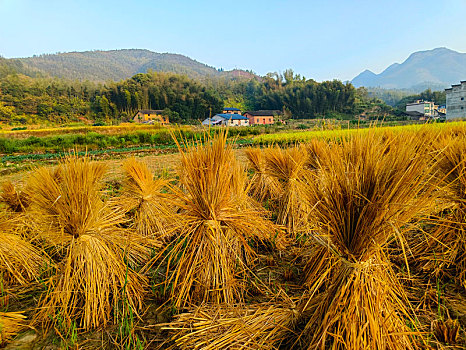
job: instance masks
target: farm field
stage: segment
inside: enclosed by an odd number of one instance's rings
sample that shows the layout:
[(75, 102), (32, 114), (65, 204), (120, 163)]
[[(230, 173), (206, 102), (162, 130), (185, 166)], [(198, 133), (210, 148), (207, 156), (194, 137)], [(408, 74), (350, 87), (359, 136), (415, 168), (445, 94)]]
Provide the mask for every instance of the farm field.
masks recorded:
[[(0, 307), (0, 343), (8, 349), (450, 349), (466, 349), (466, 124), (454, 123), (343, 130), (288, 131), (256, 135), (229, 135), (221, 130), (202, 131), (185, 129), (178, 138), (130, 152), (98, 153), (27, 161), (19, 168), (1, 176)], [(140, 131), (107, 129), (110, 136)], [(40, 138), (59, 136), (42, 131)], [(152, 136), (167, 132), (150, 130)]]
[[(117, 126), (85, 126), (25, 129), (21, 128), (0, 130), (0, 154), (3, 158), (17, 156), (16, 161), (22, 161), (21, 155), (24, 159), (52, 158), (71, 149), (99, 151), (140, 147), (153, 147), (174, 146), (172, 133), (179, 134), (188, 138), (199, 138), (205, 130), (200, 126), (180, 126), (162, 127), (155, 125), (123, 123)], [(272, 140), (276, 134), (297, 134), (315, 132), (331, 133), (348, 129), (368, 127), (373, 124), (356, 125), (352, 124), (346, 124), (341, 121), (316, 119), (314, 120), (299, 120), (289, 121), (288, 125), (274, 125), (234, 128), (230, 129), (230, 136), (237, 137), (248, 144), (254, 138), (262, 139), (257, 135), (264, 135), (265, 139)], [(212, 128), (212, 132), (218, 128)], [(392, 125), (387, 123), (383, 126)], [(408, 124), (414, 126), (419, 124)]]

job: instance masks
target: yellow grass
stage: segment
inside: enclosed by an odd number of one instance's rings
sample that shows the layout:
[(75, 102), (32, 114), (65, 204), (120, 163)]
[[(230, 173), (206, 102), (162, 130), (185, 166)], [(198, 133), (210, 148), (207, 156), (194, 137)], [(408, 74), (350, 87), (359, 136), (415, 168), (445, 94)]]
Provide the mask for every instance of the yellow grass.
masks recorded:
[(135, 230), (141, 235), (146, 236), (162, 238), (168, 234), (174, 225), (172, 221), (174, 213), (172, 202), (173, 202), (172, 196), (167, 193), (169, 186), (169, 181), (162, 179), (154, 179), (154, 176), (146, 164), (133, 158), (129, 158), (123, 165), (125, 176), (121, 195), (115, 201), (117, 206), (126, 212), (130, 212), (134, 214), (133, 220)]
[(26, 317), (20, 312), (0, 312), (0, 345), (4, 344), (11, 340), (18, 332), (25, 328), (25, 321)]
[(457, 281), (466, 289), (466, 139), (462, 137), (457, 138), (450, 135), (442, 135), (432, 146), (434, 155), (438, 160), (436, 168), (438, 172), (439, 191), (441, 195), (441, 199), (438, 204), (438, 211), (433, 219), (434, 229), (430, 232), (426, 232), (413, 238), (412, 243), (412, 249), (414, 256), (414, 262), (424, 270), (437, 276), (444, 275)]
[(45, 254), (29, 242), (17, 232), (20, 223), (17, 219), (9, 217), (6, 213), (0, 213), (0, 283), (4, 286), (9, 286), (17, 284), (23, 285), (40, 277), (40, 273), (44, 270), (48, 259)]
[(278, 349), (278, 344), (290, 330), (289, 326), (294, 322), (297, 315), (296, 307), (291, 300), (246, 305), (244, 304), (203, 305), (199, 307), (189, 309), (189, 311), (176, 316), (174, 321), (162, 329), (171, 330), (172, 338), (178, 349), (200, 349), (205, 350), (228, 349)]
[(266, 162), (264, 152), (261, 148), (246, 148), (245, 153), (249, 163), (249, 167), (253, 170), (253, 176), (249, 179), (250, 187), (249, 193), (260, 202), (267, 200), (275, 200), (280, 196), (282, 189), (280, 184), (277, 178), (269, 175), (266, 170)]
[(269, 148), (265, 151), (265, 170), (268, 176), (276, 179), (280, 185), (281, 189), (277, 199), (278, 214), (277, 223), (285, 226), (290, 234), (295, 237), (302, 235), (308, 230), (307, 219), (310, 209), (306, 202), (302, 200), (303, 197), (304, 183), (302, 179), (306, 171), (306, 166), (308, 159), (305, 147), (299, 145), (284, 149), (277, 146)]

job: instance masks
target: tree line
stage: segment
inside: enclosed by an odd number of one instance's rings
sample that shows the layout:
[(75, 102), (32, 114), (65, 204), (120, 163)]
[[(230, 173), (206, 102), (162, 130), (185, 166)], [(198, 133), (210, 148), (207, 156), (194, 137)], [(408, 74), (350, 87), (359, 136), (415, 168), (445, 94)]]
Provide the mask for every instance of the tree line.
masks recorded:
[(183, 75), (173, 73), (153, 72), (136, 74), (131, 78), (118, 82), (99, 83), (87, 81), (82, 82), (43, 76), (34, 72), (21, 71), (19, 66), (7, 66), (10, 61), (0, 59), (0, 121), (8, 123), (36, 123), (44, 120), (58, 123), (82, 120), (90, 121), (119, 122), (130, 120), (139, 109), (154, 109), (163, 110), (173, 123), (194, 123), (220, 112), (224, 106), (237, 107), (243, 110), (281, 110), (285, 116), (296, 118), (336, 117), (343, 116), (351, 118), (376, 105), (385, 110), (391, 110), (382, 101), (368, 97), (367, 92), (337, 80), (320, 82), (302, 77), (291, 70), (287, 70), (282, 74), (270, 73), (263, 77), (248, 79), (237, 79), (212, 77), (201, 80), (195, 80)]

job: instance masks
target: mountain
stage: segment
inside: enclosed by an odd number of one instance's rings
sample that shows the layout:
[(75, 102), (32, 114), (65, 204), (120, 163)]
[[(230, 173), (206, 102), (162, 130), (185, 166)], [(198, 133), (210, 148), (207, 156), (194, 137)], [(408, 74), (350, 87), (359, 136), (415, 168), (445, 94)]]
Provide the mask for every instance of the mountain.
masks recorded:
[(361, 73), (350, 82), (357, 87), (361, 86), (372, 87), (376, 82), (377, 78), (377, 74), (376, 74), (371, 71), (366, 69), (366, 70)]
[(254, 77), (254, 74), (244, 71), (237, 70), (231, 71), (220, 71), (215, 68), (199, 62), (183, 55), (167, 53), (158, 53), (141, 49), (125, 49), (121, 50), (74, 52), (41, 55), (32, 57), (14, 59), (22, 64), (26, 69), (61, 78), (96, 81), (104, 82), (109, 80), (118, 81), (128, 78), (138, 73), (145, 73), (149, 70), (185, 74), (190, 77), (197, 79), (205, 77), (224, 77), (228, 78), (239, 77)]
[(441, 90), (459, 82), (466, 79), (466, 53), (461, 53), (445, 48), (435, 48), (437, 49), (416, 52), (412, 54), (402, 64), (394, 63), (379, 74), (366, 70), (357, 76), (352, 80), (352, 84), (356, 87), (364, 86), (367, 87), (378, 87), (388, 89), (407, 89), (415, 91), (422, 91), (428, 88), (435, 90)]
[(16, 59), (6, 59), (0, 56), (0, 79), (11, 74), (21, 74), (33, 77), (36, 76), (40, 76), (40, 74), (35, 70), (28, 69), (22, 62)]

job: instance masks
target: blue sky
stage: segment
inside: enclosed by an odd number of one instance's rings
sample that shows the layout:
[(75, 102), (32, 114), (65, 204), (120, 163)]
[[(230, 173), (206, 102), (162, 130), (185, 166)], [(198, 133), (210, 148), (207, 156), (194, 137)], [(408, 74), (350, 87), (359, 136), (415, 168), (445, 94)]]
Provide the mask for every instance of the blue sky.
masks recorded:
[(412, 52), (440, 47), (466, 52), (466, 22), (463, 17), (466, 12), (466, 0), (395, 0), (389, 1), (369, 0), (247, 0), (226, 1), (196, 0), (151, 0), (79, 0), (0, 0), (0, 55), (9, 58), (31, 56), (35, 54), (102, 49), (143, 48), (159, 52), (180, 53), (215, 67), (251, 69), (260, 74), (290, 68), (306, 77), (318, 80), (336, 79), (349, 80), (366, 68), (378, 73), (392, 63), (404, 61)]

